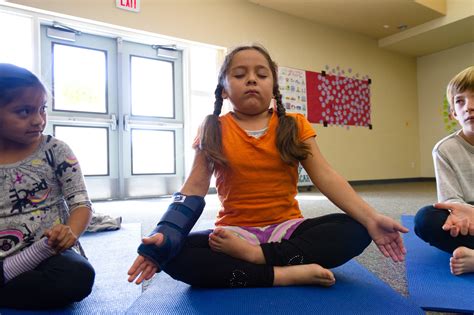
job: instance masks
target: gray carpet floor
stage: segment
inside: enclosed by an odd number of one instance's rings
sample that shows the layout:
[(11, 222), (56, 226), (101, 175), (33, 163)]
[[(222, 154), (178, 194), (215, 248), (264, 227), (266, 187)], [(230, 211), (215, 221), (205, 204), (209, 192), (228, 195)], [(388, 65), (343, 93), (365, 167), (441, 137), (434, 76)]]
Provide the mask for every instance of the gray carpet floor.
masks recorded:
[[(381, 213), (400, 221), (401, 215), (408, 214), (414, 215), (418, 209), (436, 201), (436, 189), (434, 181), (421, 181), (419, 182), (373, 184), (354, 184), (353, 186), (360, 196)], [(96, 212), (109, 215), (114, 217), (121, 216), (124, 223), (133, 223), (138, 222), (142, 224), (142, 234), (147, 235), (155, 226), (170, 202), (170, 198), (155, 198), (151, 199), (141, 199), (121, 201), (98, 201), (93, 204)], [(395, 263), (384, 257), (373, 243), (356, 259), (381, 279), (402, 295), (407, 296), (406, 273), (404, 263)], [(304, 217), (313, 217), (342, 211), (335, 206), (323, 195), (310, 187), (304, 187), (297, 197)], [(219, 202), (215, 194), (208, 194), (206, 198), (206, 208), (193, 230), (198, 230), (212, 228)], [(427, 314), (452, 314), (450, 313), (443, 313), (427, 312)]]

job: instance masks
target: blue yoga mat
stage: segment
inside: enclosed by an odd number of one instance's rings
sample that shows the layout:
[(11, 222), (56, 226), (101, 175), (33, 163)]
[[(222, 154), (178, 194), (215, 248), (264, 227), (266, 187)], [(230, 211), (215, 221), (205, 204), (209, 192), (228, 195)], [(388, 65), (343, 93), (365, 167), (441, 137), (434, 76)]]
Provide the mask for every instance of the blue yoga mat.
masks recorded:
[(127, 281), (127, 273), (128, 269), (136, 257), (136, 250), (141, 238), (141, 224), (137, 223), (130, 224), (122, 224), (121, 230), (93, 233), (86, 233), (81, 238), (81, 242), (90, 262), (94, 266), (96, 273), (95, 283), (91, 294), (81, 302), (75, 303), (68, 308), (62, 309), (43, 311), (22, 311), (6, 309), (0, 309), (0, 314), (82, 314), (86, 315), (95, 314), (124, 314), (128, 308), (140, 295), (142, 291), (141, 287)]
[(431, 246), (417, 237), (413, 230), (414, 228), (413, 216), (402, 216), (402, 222), (406, 227), (410, 229), (410, 232), (404, 235), (404, 242), (407, 249), (406, 266), (409, 297), (415, 303), (426, 310), (445, 312), (453, 312), (470, 313), (474, 312), (474, 273), (457, 276), (451, 274), (449, 268), (449, 260), (451, 255), (436, 248)]
[(261, 288), (215, 289), (193, 288), (183, 283), (174, 280), (164, 273), (160, 273), (150, 286), (142, 295), (129, 309), (127, 314), (184, 314), (189, 315), (202, 314), (235, 315), (248, 314), (342, 314), (424, 314), (422, 310), (404, 298), (355, 261), (351, 261), (346, 264), (333, 270), (336, 277), (336, 284), (329, 288), (325, 288), (314, 286), (304, 286)]

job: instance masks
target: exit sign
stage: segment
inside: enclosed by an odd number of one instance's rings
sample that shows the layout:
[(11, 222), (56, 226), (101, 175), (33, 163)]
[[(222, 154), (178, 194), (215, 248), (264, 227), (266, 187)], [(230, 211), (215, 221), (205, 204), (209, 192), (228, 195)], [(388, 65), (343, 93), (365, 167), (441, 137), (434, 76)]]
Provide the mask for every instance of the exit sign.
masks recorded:
[(140, 11), (140, 0), (116, 0), (116, 4), (117, 8), (118, 8), (131, 11), (138, 12)]

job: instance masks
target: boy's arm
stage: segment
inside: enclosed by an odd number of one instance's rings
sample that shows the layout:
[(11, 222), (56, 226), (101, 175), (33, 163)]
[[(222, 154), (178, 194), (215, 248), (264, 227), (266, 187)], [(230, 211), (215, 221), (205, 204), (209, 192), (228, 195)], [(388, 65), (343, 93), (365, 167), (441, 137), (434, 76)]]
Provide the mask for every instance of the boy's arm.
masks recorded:
[(448, 158), (438, 150), (434, 149), (432, 155), (433, 153), (433, 157), (435, 172), (437, 189), (438, 201), (441, 202), (449, 202), (466, 203), (457, 175), (450, 162)]
[(450, 214), (447, 219), (445, 223), (443, 224), (442, 229), (450, 232), (451, 237), (456, 237), (459, 235), (469, 235), (474, 236), (474, 206), (469, 204), (457, 203), (437, 203), (433, 206), (439, 209), (443, 209), (448, 210)]

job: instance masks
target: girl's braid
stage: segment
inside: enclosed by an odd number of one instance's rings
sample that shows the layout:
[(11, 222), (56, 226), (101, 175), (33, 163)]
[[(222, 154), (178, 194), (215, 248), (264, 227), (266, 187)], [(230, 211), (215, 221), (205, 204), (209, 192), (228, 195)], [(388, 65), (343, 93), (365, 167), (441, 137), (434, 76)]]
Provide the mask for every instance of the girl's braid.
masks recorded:
[(273, 92), (277, 107), (276, 105), (276, 108), (278, 117), (284, 117), (286, 112), (285, 108), (282, 101), (282, 96), (279, 90), (279, 89), (278, 85), (276, 85)]
[(215, 98), (213, 115), (217, 116), (218, 118), (221, 113), (223, 103), (222, 92), (223, 88), (221, 84), (219, 83), (216, 88), (214, 94), (215, 94)]

